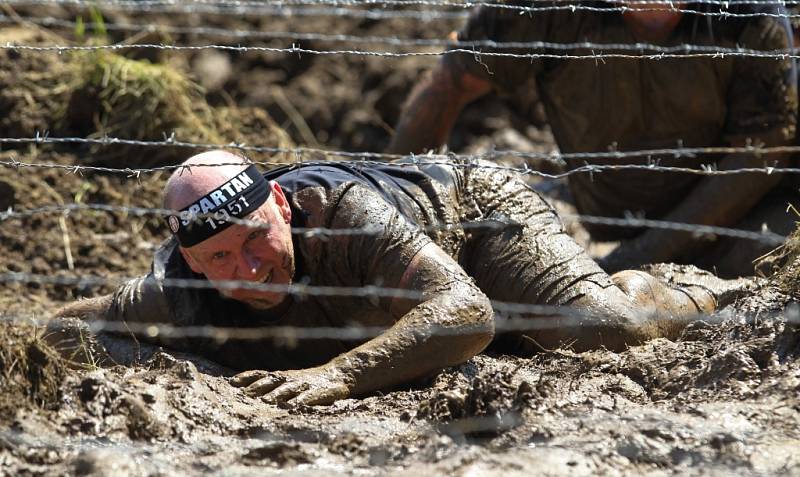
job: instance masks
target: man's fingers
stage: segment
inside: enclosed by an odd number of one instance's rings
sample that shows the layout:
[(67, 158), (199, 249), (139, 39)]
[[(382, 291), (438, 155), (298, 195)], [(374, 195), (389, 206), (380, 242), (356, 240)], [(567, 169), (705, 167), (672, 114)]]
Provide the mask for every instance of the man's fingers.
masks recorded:
[(270, 374), (252, 384), (245, 389), (245, 393), (254, 397), (263, 395), (272, 391), (287, 380), (284, 376), (276, 374)]
[(269, 374), (269, 372), (261, 370), (250, 370), (238, 374), (231, 378), (230, 384), (236, 387), (245, 387), (263, 378)]
[(303, 406), (326, 405), (332, 404), (339, 399), (342, 399), (331, 389), (320, 389), (311, 389), (303, 392), (287, 402), (288, 406)]
[(268, 394), (262, 397), (263, 401), (269, 404), (281, 404), (286, 402), (308, 389), (308, 384), (305, 382), (293, 381), (284, 384), (278, 387)]

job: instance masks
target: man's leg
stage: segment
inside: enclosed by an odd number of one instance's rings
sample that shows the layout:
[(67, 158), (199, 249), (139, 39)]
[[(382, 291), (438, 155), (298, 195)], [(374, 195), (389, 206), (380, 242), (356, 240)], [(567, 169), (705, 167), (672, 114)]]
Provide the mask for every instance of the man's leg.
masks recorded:
[(676, 334), (676, 325), (695, 315), (713, 311), (716, 304), (714, 294), (705, 287), (673, 288), (644, 272), (626, 271), (609, 277), (565, 232), (553, 209), (536, 193), (513, 175), (477, 169), (467, 171), (467, 220), (488, 220), (490, 224), (503, 223), (508, 225), (502, 230), (492, 229), (472, 235), (462, 255), (462, 265), (487, 295), (495, 301), (570, 307), (568, 311), (547, 316), (531, 315), (531, 328), (525, 331), (525, 340), (547, 349), (566, 344), (580, 351), (603, 346), (613, 349), (621, 349), (630, 344), (636, 344), (652, 337)]

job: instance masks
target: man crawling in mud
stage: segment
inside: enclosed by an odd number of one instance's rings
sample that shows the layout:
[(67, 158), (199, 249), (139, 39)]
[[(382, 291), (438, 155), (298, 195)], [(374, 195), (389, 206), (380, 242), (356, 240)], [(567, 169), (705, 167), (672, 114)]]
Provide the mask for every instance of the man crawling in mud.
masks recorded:
[[(265, 340), (184, 340), (167, 343), (171, 347), (205, 356), (232, 369), (247, 370), (231, 381), (270, 402), (294, 404), (322, 404), (405, 383), (462, 362), (484, 349), (493, 339), (495, 324), (491, 301), (567, 307), (580, 315), (554, 312), (531, 322), (546, 325), (505, 337), (504, 351), (520, 351), (520, 343), (549, 348), (565, 345), (582, 350), (603, 346), (617, 350), (653, 337), (673, 334), (688, 317), (715, 310), (717, 298), (712, 290), (726, 284), (712, 276), (700, 274), (692, 284), (673, 288), (642, 272), (627, 271), (608, 277), (565, 232), (552, 208), (516, 176), (474, 163), (447, 165), (426, 162), (359, 167), (337, 163), (280, 167), (262, 174), (244, 158), (222, 151), (212, 151), (192, 157), (168, 179), (163, 206), (177, 212), (166, 220), (173, 234), (155, 253), (151, 273), (123, 284), (113, 295), (74, 303), (57, 312), (57, 316), (179, 326), (258, 327), (290, 326), (303, 328), (361, 326), (386, 329), (379, 337), (359, 342), (330, 339), (300, 340), (292, 347)], [(362, 287), (370, 285), (405, 291), (401, 296), (322, 295), (290, 293), (289, 284), (334, 287)], [(211, 286), (202, 289), (171, 286), (175, 279), (208, 279)], [(305, 233), (308, 228), (331, 229), (327, 235)], [(235, 288), (223, 286), (233, 280), (239, 281)], [(252, 221), (232, 223), (230, 217)]]
[[(358, 342), (331, 339), (299, 340), (295, 346), (283, 346), (270, 340), (186, 341), (169, 345), (204, 356), (236, 370), (248, 370), (234, 377), (232, 383), (269, 402), (290, 404), (323, 404), (405, 383), (463, 362), (484, 349), (493, 339), (495, 323), (491, 301), (553, 306), (547, 316), (530, 317), (531, 329), (505, 336), (504, 351), (516, 352), (525, 344), (546, 349), (567, 345), (579, 351), (603, 346), (618, 350), (656, 336), (672, 336), (689, 317), (714, 311), (718, 301), (714, 291), (727, 283), (702, 272), (684, 286), (670, 287), (644, 272), (628, 271), (608, 276), (564, 231), (552, 208), (516, 176), (484, 167), (485, 163), (436, 164), (426, 162), (355, 166), (342, 163), (285, 166), (262, 174), (244, 158), (222, 151), (211, 151), (192, 157), (168, 179), (163, 206), (177, 212), (167, 218), (172, 235), (155, 254), (151, 273), (123, 284), (114, 294), (69, 305), (57, 312), (58, 317), (98, 318), (133, 323), (250, 328), (285, 326), (305, 328), (376, 327), (384, 330), (379, 336)], [(401, 296), (291, 293), (289, 284), (356, 288), (370, 285), (405, 291)], [(201, 289), (172, 286), (176, 279), (208, 279), (211, 286)], [(327, 229), (328, 234), (308, 234), (307, 228)], [(238, 280), (234, 288), (222, 285)]]
[[(587, 59), (522, 58), (456, 53), (446, 54), (411, 94), (402, 113), (389, 152), (407, 155), (443, 146), (461, 110), (471, 102), (494, 91), (513, 99), (514, 107), (533, 111), (537, 100), (541, 102), (561, 153), (582, 153), (724, 146), (784, 146), (794, 142), (797, 111), (795, 60), (726, 55), (714, 57), (644, 59), (588, 57), (596, 53), (638, 54), (634, 51), (589, 46), (567, 50), (482, 47), (475, 48), (487, 53), (582, 55)], [(529, 42), (623, 44), (647, 43), (665, 47), (687, 44), (710, 48), (742, 48), (766, 52), (785, 51), (792, 46), (792, 33), (781, 5), (754, 5), (732, 1), (725, 11), (744, 16), (703, 15), (721, 7), (688, 2), (663, 3), (621, 2), (628, 8), (620, 13), (620, 2), (566, 2), (538, 3), (511, 1), (477, 9), (457, 36), (459, 41)], [(578, 213), (594, 216), (621, 217), (628, 213), (651, 219), (759, 230), (765, 227), (784, 236), (792, 232), (796, 217), (786, 213), (788, 203), (795, 202), (796, 188), (782, 187), (780, 175), (760, 173), (702, 177), (698, 175), (635, 170), (572, 174), (567, 181)], [(697, 240), (691, 233), (667, 230), (622, 228), (584, 222), (594, 240), (622, 240), (621, 245), (602, 262), (607, 270), (614, 271), (649, 263), (681, 261), (714, 270), (722, 276), (753, 275), (753, 260), (768, 251), (770, 245), (742, 239)], [(569, 169), (586, 164), (649, 164), (699, 169), (700, 164), (712, 164), (721, 169), (788, 165), (786, 154), (734, 154), (703, 157), (645, 155), (620, 159), (568, 159)], [(565, 7), (571, 4), (591, 7), (595, 10), (540, 10), (532, 14), (503, 6)]]

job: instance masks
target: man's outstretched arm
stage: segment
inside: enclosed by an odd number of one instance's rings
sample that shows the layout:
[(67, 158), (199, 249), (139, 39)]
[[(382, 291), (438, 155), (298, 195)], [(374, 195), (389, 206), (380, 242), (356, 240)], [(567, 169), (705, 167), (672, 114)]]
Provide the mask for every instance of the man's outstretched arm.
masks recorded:
[(160, 282), (150, 274), (131, 279), (124, 283), (112, 294), (77, 301), (66, 305), (58, 309), (54, 314), (54, 318), (79, 318), (85, 321), (102, 320), (106, 321), (136, 323), (169, 323), (173, 321), (164, 290)]
[[(130, 364), (137, 361), (138, 357), (152, 353), (158, 347), (139, 342), (132, 331), (128, 331), (128, 323), (133, 328), (144, 323), (169, 323), (171, 319), (162, 287), (149, 275), (129, 280), (121, 285), (115, 293), (97, 297), (79, 300), (68, 304), (55, 311), (42, 337), (63, 356), (77, 365), (91, 364), (95, 365)], [(100, 331), (96, 334), (92, 332), (91, 325), (99, 325)]]
[(489, 92), (492, 86), (489, 82), (466, 71), (455, 59), (452, 55), (445, 55), (432, 71), (428, 72), (412, 91), (404, 107), (397, 125), (394, 137), (386, 152), (397, 154), (419, 153), (438, 148), (446, 143), (451, 130), (464, 106)]
[(109, 294), (98, 297), (83, 299), (67, 304), (56, 310), (53, 317), (57, 319), (70, 318), (79, 318), (86, 321), (101, 319), (105, 319), (106, 316), (113, 303), (113, 294)]

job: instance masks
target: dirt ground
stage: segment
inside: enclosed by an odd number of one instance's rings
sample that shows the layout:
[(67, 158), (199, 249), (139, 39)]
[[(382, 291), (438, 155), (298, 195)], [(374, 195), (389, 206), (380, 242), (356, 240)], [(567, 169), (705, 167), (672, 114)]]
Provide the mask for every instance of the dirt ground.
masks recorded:
[[(800, 475), (800, 309), (794, 304), (800, 292), (800, 260), (791, 257), (779, 276), (752, 284), (750, 293), (722, 312), (715, 323), (694, 323), (675, 341), (657, 340), (621, 353), (602, 351), (578, 354), (562, 349), (527, 358), (483, 354), (423, 383), (326, 407), (282, 409), (248, 397), (227, 383), (225, 372), (197, 357), (177, 357), (163, 351), (144, 349), (140, 366), (70, 369), (37, 337), (39, 323), (62, 303), (111, 291), (108, 286), (4, 282), (0, 297), (0, 475), (179, 475), (209, 473), (224, 475), (374, 475), (587, 475), (591, 474)], [(387, 144), (401, 104), (417, 77), (436, 60), (429, 58), (398, 59), (205, 51), (183, 52), (126, 51), (127, 60), (148, 60), (165, 68), (145, 72), (162, 80), (135, 84), (136, 66), (120, 57), (28, 52), (0, 49), (0, 137), (32, 137), (37, 130), (55, 136), (106, 134), (160, 141), (164, 129), (178, 132), (178, 139), (284, 147), (292, 144), (352, 151), (381, 151)], [(0, 221), (0, 274), (20, 272), (46, 276), (128, 277), (143, 273), (166, 230), (159, 218), (119, 212), (77, 211), (66, 214), (45, 213)], [(131, 175), (25, 167), (0, 167), (0, 210), (23, 210), (55, 204), (97, 203), (135, 207), (157, 207), (166, 173)], [(460, 24), (456, 21), (373, 20), (332, 17), (285, 18), (258, 16), (156, 14), (103, 11), (105, 22), (347, 34), (415, 38), (443, 38)], [(456, 152), (480, 152), (491, 148), (546, 152), (554, 147), (549, 133), (526, 120), (529, 112), (491, 97), (469, 107), (458, 124), (450, 145)], [(150, 167), (178, 162), (193, 150), (5, 143), (0, 151), (0, 162), (127, 167)], [(109, 29), (108, 36), (66, 28), (40, 28), (23, 22), (0, 27), (0, 42), (41, 45), (131, 41), (130, 34)], [(289, 46), (291, 41), (236, 40), (210, 35), (147, 33), (133, 39), (139, 42)], [(3, 11), (4, 15), (89, 19), (88, 12), (41, 6)], [(299, 44), (316, 50), (343, 46), (315, 41)], [(284, 161), (291, 158), (252, 153), (255, 160)], [(99, 84), (92, 75), (98, 69), (103, 72)], [(107, 89), (119, 77), (122, 87)]]

